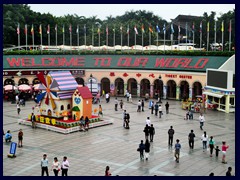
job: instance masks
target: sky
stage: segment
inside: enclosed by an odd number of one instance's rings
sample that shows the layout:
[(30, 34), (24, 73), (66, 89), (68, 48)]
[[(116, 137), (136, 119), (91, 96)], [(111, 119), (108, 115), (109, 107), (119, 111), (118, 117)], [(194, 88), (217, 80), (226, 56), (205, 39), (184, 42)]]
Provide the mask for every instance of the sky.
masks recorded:
[(85, 16), (86, 18), (94, 16), (102, 20), (105, 20), (107, 16), (113, 15), (111, 16), (114, 17), (123, 15), (126, 11), (137, 10), (143, 10), (150, 11), (159, 16), (163, 19), (167, 20), (169, 22), (173, 19), (179, 15), (185, 15), (202, 16), (205, 11), (210, 15), (211, 11), (216, 12), (216, 17), (219, 17), (221, 14), (226, 13), (231, 10), (235, 9), (235, 4), (28, 4), (33, 11), (43, 13), (49, 13), (53, 15), (58, 17), (63, 16), (68, 14), (72, 15), (76, 14), (79, 16)]

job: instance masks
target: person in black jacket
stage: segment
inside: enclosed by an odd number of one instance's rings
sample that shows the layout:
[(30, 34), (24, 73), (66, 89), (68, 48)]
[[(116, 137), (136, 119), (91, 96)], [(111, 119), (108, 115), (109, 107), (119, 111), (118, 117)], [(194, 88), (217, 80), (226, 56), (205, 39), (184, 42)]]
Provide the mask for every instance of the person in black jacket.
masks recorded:
[(168, 143), (169, 146), (172, 146), (173, 140), (173, 136), (175, 132), (172, 125), (171, 127), (170, 125), (170, 129), (168, 131), (169, 138)]
[(149, 134), (149, 127), (146, 123), (146, 125), (143, 131), (145, 134), (145, 138), (147, 141)]
[(142, 111), (144, 111), (144, 101), (143, 99), (141, 103)]
[(166, 114), (170, 113), (169, 112), (169, 105), (167, 101), (165, 105), (166, 110)]
[(192, 129), (191, 132), (190, 132), (188, 137), (189, 141), (189, 145), (190, 149), (193, 149), (194, 147), (194, 141), (195, 135)]
[(141, 143), (139, 145), (140, 159), (143, 160), (144, 158), (144, 156), (145, 144), (143, 144), (143, 140), (141, 140)]
[(149, 127), (150, 141), (151, 142), (153, 142), (153, 138), (155, 133), (155, 127), (154, 129), (153, 125), (152, 123), (150, 127)]
[(145, 142), (145, 152), (146, 160), (148, 160), (150, 149), (150, 144), (148, 138)]

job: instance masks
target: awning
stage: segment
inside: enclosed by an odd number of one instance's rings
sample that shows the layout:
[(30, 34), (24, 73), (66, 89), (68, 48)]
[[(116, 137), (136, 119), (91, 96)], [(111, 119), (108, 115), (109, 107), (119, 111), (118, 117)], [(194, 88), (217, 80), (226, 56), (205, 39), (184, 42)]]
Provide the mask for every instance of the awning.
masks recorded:
[(203, 94), (215, 97), (220, 98), (221, 98), (225, 95), (222, 95), (210, 92), (203, 92)]

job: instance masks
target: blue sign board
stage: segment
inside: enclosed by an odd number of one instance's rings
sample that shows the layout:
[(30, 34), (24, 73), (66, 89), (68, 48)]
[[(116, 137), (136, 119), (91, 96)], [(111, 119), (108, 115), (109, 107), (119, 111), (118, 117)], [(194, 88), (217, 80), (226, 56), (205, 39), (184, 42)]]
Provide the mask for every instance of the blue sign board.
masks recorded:
[(17, 143), (13, 142), (11, 142), (10, 149), (9, 155), (10, 154), (11, 154), (15, 155), (17, 146)]

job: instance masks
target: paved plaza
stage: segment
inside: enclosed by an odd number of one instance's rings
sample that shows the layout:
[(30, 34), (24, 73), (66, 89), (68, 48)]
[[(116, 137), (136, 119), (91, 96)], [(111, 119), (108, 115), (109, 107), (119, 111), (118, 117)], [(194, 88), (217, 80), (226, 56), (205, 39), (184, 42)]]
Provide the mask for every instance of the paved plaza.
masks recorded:
[[(194, 113), (194, 120), (184, 120), (186, 111), (181, 109), (181, 105), (180, 101), (168, 101), (170, 105), (170, 114), (165, 114), (165, 100), (163, 100), (163, 115), (161, 119), (151, 114), (148, 108), (148, 102), (145, 103), (145, 112), (137, 112), (137, 101), (140, 99), (133, 99), (133, 103), (128, 103), (125, 98), (117, 98), (123, 99), (125, 108), (130, 114), (130, 129), (123, 129), (122, 110), (114, 111), (114, 99), (113, 96), (108, 104), (103, 99), (101, 103), (103, 108), (104, 119), (112, 120), (114, 124), (91, 129), (85, 132), (77, 132), (66, 135), (38, 128), (33, 130), (30, 126), (21, 125), (17, 124), (17, 119), (21, 118), (25, 118), (30, 114), (35, 103), (27, 101), (25, 107), (21, 107), (21, 114), (17, 115), (16, 105), (3, 101), (3, 127), (4, 131), (11, 130), (13, 137), (12, 141), (17, 142), (17, 136), (19, 128), (23, 129), (23, 148), (17, 148), (16, 158), (7, 158), (10, 147), (10, 143), (6, 143), (3, 139), (3, 176), (41, 176), (40, 162), (44, 153), (48, 154), (49, 166), (50, 169), (54, 157), (58, 157), (61, 163), (63, 156), (67, 156), (70, 164), (69, 172), (69, 176), (103, 176), (107, 165), (110, 166), (110, 171), (113, 176), (155, 176), (208, 176), (210, 172), (214, 172), (215, 176), (224, 176), (229, 166), (233, 168), (232, 174), (235, 174), (235, 113), (228, 114), (216, 111), (208, 110), (205, 115), (206, 121), (203, 129), (207, 132), (208, 136), (213, 136), (217, 145), (221, 148), (222, 141), (227, 141), (230, 147), (227, 153), (227, 164), (222, 164), (221, 161), (222, 154), (216, 159), (214, 150), (213, 157), (209, 157), (209, 151), (203, 152), (201, 138), (203, 131), (200, 130), (198, 121), (199, 113)], [(156, 131), (153, 142), (151, 144), (149, 161), (142, 161), (137, 150), (139, 144), (141, 140), (145, 140), (145, 136), (143, 130), (145, 126), (145, 121), (148, 115)], [(175, 131), (174, 138), (174, 143), (178, 137), (182, 146), (180, 157), (180, 163), (175, 163), (174, 150), (168, 147), (168, 130), (171, 125)], [(188, 134), (192, 128), (196, 134), (194, 151), (189, 149), (188, 140)], [(55, 174), (50, 170), (50, 177)], [(95, 104), (93, 109), (99, 106)]]

